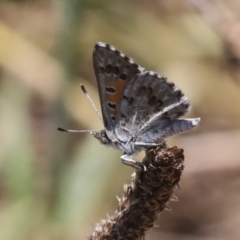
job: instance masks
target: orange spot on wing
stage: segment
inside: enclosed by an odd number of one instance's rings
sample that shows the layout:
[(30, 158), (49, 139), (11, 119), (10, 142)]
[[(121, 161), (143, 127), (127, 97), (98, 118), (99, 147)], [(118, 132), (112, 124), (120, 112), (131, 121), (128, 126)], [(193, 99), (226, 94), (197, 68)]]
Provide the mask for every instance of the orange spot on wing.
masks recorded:
[[(123, 81), (119, 79), (116, 80), (111, 82), (112, 83), (111, 86), (115, 88), (117, 92), (114, 94), (107, 94), (106, 99), (109, 101), (118, 105), (122, 94), (123, 88), (124, 88), (126, 84), (125, 81)], [(109, 84), (108, 86), (110, 86)]]
[[(121, 95), (122, 97), (122, 92), (127, 82), (120, 79), (108, 79), (110, 80), (106, 81), (106, 85), (109, 87), (114, 87), (112, 88), (116, 89), (116, 93), (112, 94), (106, 93), (106, 100), (117, 105), (118, 106), (120, 101)], [(110, 109), (108, 107), (109, 114), (116, 115), (117, 109), (116, 110)]]

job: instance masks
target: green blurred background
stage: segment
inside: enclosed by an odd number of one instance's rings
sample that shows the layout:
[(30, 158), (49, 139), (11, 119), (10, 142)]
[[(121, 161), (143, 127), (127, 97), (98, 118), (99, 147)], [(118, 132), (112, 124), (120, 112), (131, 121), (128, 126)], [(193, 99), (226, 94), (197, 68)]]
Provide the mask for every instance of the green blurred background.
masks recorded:
[(192, 110), (188, 117), (202, 117), (201, 125), (194, 131), (168, 139), (170, 144), (184, 148), (186, 160), (181, 190), (175, 190), (180, 202), (169, 204), (173, 211), (162, 213), (158, 222), (159, 227), (151, 231), (146, 239), (239, 239), (240, 207), (240, 43), (240, 1), (188, 0), (131, 0), (112, 1), (108, 0), (39, 0), (13, 1), (1, 0), (0, 5), (0, 141), (1, 145), (0, 158), (0, 240), (70, 240), (85, 239), (97, 222), (115, 211), (117, 204), (116, 195), (121, 196), (123, 184), (130, 182), (133, 169), (121, 164), (119, 151), (101, 146), (90, 134), (69, 134), (56, 131), (57, 127), (101, 130), (103, 126), (79, 87), (80, 83), (84, 84), (100, 111), (100, 107), (92, 62), (92, 51), (96, 42), (101, 41), (114, 45), (147, 69), (156, 71), (167, 77), (183, 90), (192, 103)]

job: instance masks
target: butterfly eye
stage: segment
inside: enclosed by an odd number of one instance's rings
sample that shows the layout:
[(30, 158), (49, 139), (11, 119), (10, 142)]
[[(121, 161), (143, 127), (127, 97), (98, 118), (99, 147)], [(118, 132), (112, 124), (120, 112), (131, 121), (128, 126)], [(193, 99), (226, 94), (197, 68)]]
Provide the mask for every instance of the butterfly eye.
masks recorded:
[(107, 139), (103, 137), (102, 139), (101, 139), (103, 144), (107, 144), (108, 143)]

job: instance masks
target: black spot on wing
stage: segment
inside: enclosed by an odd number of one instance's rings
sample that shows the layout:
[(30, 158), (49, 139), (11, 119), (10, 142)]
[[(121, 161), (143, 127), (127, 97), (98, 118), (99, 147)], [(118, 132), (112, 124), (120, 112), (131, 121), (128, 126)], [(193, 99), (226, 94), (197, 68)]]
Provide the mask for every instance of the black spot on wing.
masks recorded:
[(127, 116), (123, 113), (121, 113), (120, 117), (123, 118), (127, 118)]
[(132, 105), (134, 101), (134, 98), (132, 96), (129, 100), (129, 105)]
[(108, 107), (112, 109), (112, 110), (116, 110), (117, 106), (115, 103), (107, 102)]
[(153, 105), (154, 105), (157, 99), (157, 97), (155, 96), (151, 96), (148, 102), (148, 104), (152, 106)]
[(103, 73), (105, 72), (105, 69), (103, 67), (99, 67), (99, 71)]
[(161, 108), (163, 104), (163, 101), (159, 99), (160, 100), (157, 100), (154, 104), (157, 109)]
[(105, 91), (108, 93), (112, 94), (116, 93), (116, 89), (112, 87), (105, 87)]
[(143, 95), (145, 93), (146, 89), (146, 87), (144, 86), (142, 87), (141, 87), (138, 93), (138, 95)]
[(105, 68), (107, 74), (110, 74), (112, 71), (112, 64), (111, 66), (110, 64), (106, 66), (106, 70)]
[(184, 103), (184, 108), (187, 109), (190, 107), (190, 103), (189, 102), (185, 102), (187, 103)]
[(123, 73), (120, 75), (120, 79), (125, 80), (127, 79), (127, 75)]
[(126, 127), (126, 123), (122, 122), (121, 125), (121, 127)]

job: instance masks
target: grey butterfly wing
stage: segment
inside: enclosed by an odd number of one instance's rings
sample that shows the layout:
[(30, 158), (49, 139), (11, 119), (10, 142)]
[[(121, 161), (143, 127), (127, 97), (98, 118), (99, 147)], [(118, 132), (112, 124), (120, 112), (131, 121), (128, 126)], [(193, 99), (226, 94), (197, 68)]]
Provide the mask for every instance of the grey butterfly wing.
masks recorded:
[(95, 46), (93, 53), (93, 61), (94, 69), (97, 80), (100, 99), (102, 113), (104, 124), (106, 130), (111, 130), (115, 128), (116, 124), (116, 116), (121, 98), (123, 91), (125, 87), (131, 80), (137, 74), (143, 71), (143, 69), (131, 59), (115, 48), (107, 44), (99, 42)]
[(189, 107), (189, 102), (180, 89), (175, 86), (174, 83), (168, 82), (165, 78), (158, 74), (153, 72), (144, 72), (136, 75), (128, 84), (124, 89), (120, 105), (118, 110), (117, 119), (118, 124), (117, 127), (118, 135), (123, 136), (122, 141), (127, 141), (132, 137), (137, 137), (138, 141), (150, 142), (154, 143), (164, 137), (164, 133), (163, 129), (167, 127), (175, 119), (185, 114)]

